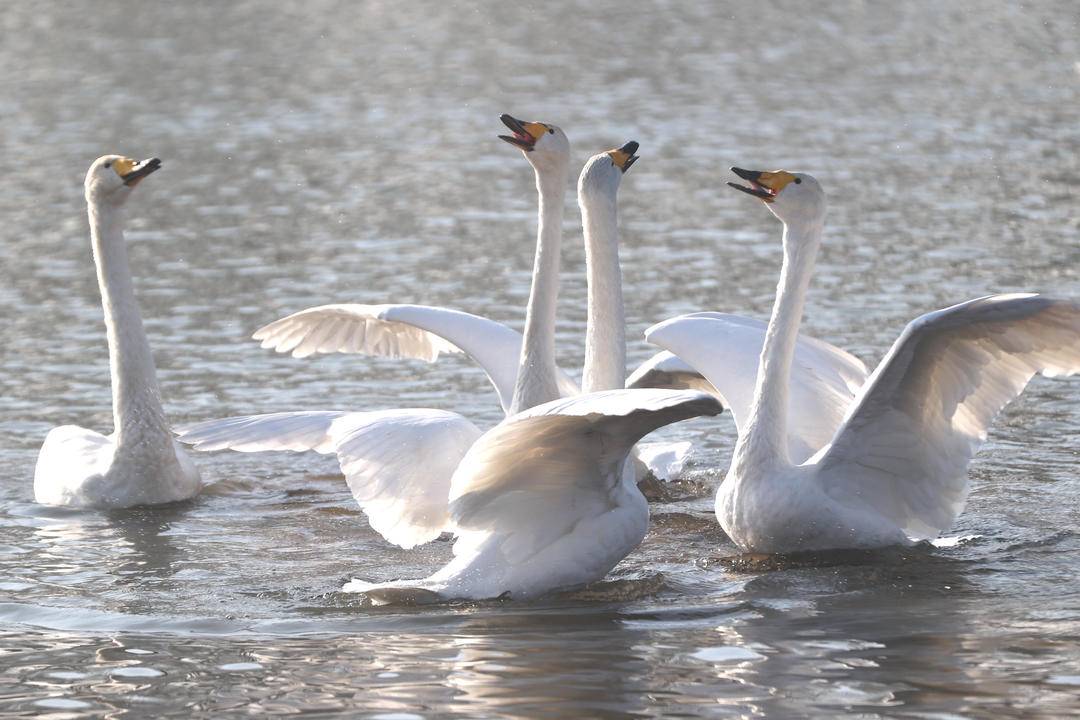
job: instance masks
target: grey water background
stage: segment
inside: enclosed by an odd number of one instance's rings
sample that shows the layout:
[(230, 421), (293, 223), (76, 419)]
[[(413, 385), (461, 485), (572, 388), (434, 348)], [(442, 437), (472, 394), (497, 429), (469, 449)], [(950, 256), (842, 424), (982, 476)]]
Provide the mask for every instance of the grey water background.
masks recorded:
[[(248, 337), (263, 322), (324, 302), (415, 302), (460, 308), (521, 327), (532, 262), (536, 203), (531, 168), (497, 137), (500, 112), (561, 124), (572, 140), (577, 167), (591, 154), (635, 138), (642, 156), (621, 187), (622, 256), (632, 361), (649, 356), (639, 331), (679, 312), (712, 309), (767, 316), (779, 266), (779, 225), (760, 204), (725, 187), (728, 165), (813, 172), (831, 196), (827, 234), (808, 302), (806, 330), (876, 363), (907, 321), (921, 313), (991, 291), (1036, 290), (1080, 296), (1077, 200), (1080, 166), (1080, 8), (1074, 2), (739, 3), (497, 2), (75, 3), (7, 1), (0, 14), (0, 464), (0, 714), (6, 717), (172, 717), (297, 714), (386, 718), (485, 717), (1060, 717), (1080, 714), (1080, 381), (1037, 379), (999, 420), (972, 468), (972, 498), (945, 545), (762, 566), (741, 563), (711, 514), (711, 492), (724, 472), (735, 432), (729, 416), (683, 424), (661, 435), (697, 442), (694, 468), (655, 505), (650, 537), (596, 590), (534, 603), (457, 604), (424, 609), (370, 608), (337, 590), (345, 579), (423, 576), (449, 557), (446, 541), (405, 553), (370, 532), (330, 459), (312, 455), (203, 455), (196, 458), (211, 488), (182, 506), (105, 513), (53, 510), (32, 503), (33, 462), (47, 429), (66, 422), (110, 430), (109, 369), (81, 190), (86, 166), (104, 152), (161, 157), (165, 166), (129, 202), (128, 238), (137, 287), (170, 416), (177, 423), (235, 414), (299, 409), (445, 407), (492, 425), (501, 415), (483, 373), (461, 358), (426, 364), (336, 356), (299, 361), (260, 350)], [(581, 368), (585, 292), (578, 212), (568, 194), (559, 334), (562, 366)]]

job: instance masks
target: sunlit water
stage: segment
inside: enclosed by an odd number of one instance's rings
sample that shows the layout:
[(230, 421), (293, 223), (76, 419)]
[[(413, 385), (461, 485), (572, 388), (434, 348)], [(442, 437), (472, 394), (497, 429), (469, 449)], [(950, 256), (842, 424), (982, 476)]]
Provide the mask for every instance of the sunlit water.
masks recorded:
[[(132, 199), (128, 235), (137, 287), (173, 421), (277, 410), (430, 406), (454, 409), (490, 426), (501, 414), (481, 371), (454, 357), (432, 366), (337, 356), (300, 361), (262, 351), (247, 338), (258, 325), (305, 306), (334, 301), (406, 301), (459, 307), (520, 327), (533, 254), (535, 198), (531, 171), (518, 152), (496, 139), (501, 111), (562, 124), (578, 159), (636, 138), (642, 156), (621, 189), (624, 270), (633, 361), (648, 356), (639, 331), (675, 313), (708, 308), (766, 316), (779, 264), (779, 226), (759, 204), (724, 187), (729, 164), (812, 171), (832, 200), (827, 233), (807, 307), (807, 330), (875, 362), (912, 316), (990, 291), (1036, 289), (1080, 296), (1077, 199), (1080, 180), (1080, 9), (1067, 0), (1011, 8), (984, 2), (788, 3), (505, 3), (49, 3), (17, 1), (0, 13), (0, 304), (4, 311), (0, 371), (0, 714), (64, 717), (338, 713), (384, 718), (654, 716), (1062, 717), (1080, 706), (1080, 463), (1080, 382), (1039, 380), (1001, 417), (972, 469), (972, 496), (947, 545), (758, 565), (728, 561), (737, 552), (712, 519), (710, 493), (725, 469), (734, 432), (729, 416), (683, 424), (662, 435), (699, 443), (691, 478), (656, 504), (649, 538), (597, 589), (538, 602), (371, 609), (337, 590), (345, 580), (424, 576), (449, 556), (447, 541), (410, 552), (390, 548), (367, 527), (330, 459), (317, 456), (220, 454), (196, 458), (212, 487), (187, 505), (112, 513), (72, 512), (35, 506), (31, 486), (36, 451), (49, 427), (70, 422), (110, 430), (107, 354), (80, 190), (85, 167), (103, 152), (161, 156), (165, 166)], [(585, 293), (577, 210), (568, 210), (559, 334), (563, 367), (581, 367)]]

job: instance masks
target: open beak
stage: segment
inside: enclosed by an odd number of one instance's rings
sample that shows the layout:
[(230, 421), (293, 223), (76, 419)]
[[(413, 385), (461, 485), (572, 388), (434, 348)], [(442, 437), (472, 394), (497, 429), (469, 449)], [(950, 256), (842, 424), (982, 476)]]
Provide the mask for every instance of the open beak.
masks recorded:
[(736, 167), (730, 167), (731, 171), (748, 182), (749, 186), (728, 182), (727, 184), (736, 189), (759, 198), (766, 202), (772, 203), (783, 188), (795, 178), (791, 173), (781, 170), (771, 172), (747, 170)]
[(639, 157), (635, 155), (640, 145), (635, 141), (630, 141), (619, 148), (608, 151), (615, 165), (625, 174)]
[(142, 179), (161, 168), (161, 160), (157, 158), (149, 158), (133, 164), (130, 170), (120, 175), (120, 176), (126, 186), (133, 187), (138, 184)]
[(524, 122), (506, 114), (501, 114), (500, 119), (513, 134), (512, 136), (504, 135), (498, 135), (501, 139), (527, 152), (532, 152), (538, 139), (544, 135), (548, 130), (547, 126), (542, 123), (534, 122)]

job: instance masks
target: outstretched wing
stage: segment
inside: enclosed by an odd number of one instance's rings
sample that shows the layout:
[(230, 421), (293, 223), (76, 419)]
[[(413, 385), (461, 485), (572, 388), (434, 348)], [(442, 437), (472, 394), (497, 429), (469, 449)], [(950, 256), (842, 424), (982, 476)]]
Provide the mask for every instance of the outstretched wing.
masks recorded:
[[(729, 314), (708, 312), (685, 315), (662, 322), (648, 329), (645, 334), (647, 340), (672, 352), (698, 371), (713, 385), (726, 406), (730, 411), (741, 434), (748, 419), (756, 381), (758, 364), (767, 324), (758, 320)], [(802, 462), (828, 442), (839, 425), (853, 397), (866, 379), (866, 368), (857, 358), (831, 344), (800, 334), (796, 347), (790, 382), (788, 437), (789, 455), (794, 462)]]
[(862, 390), (832, 442), (819, 459), (816, 477), (823, 490), (840, 503), (866, 506), (898, 523), (912, 539), (932, 538), (951, 524), (964, 505), (968, 488), (966, 468), (997, 413), (1020, 393), (1034, 375), (1061, 376), (1080, 372), (1080, 303), (1027, 294), (986, 296), (922, 316), (910, 323)]
[[(523, 340), (520, 333), (500, 323), (475, 315), (446, 308), (415, 305), (332, 304), (306, 309), (266, 325), (255, 332), (253, 338), (262, 342), (260, 346), (300, 358), (319, 353), (348, 353), (393, 358), (410, 358), (434, 362), (441, 353), (465, 353), (482, 367), (495, 389), (504, 412), (508, 412), (513, 398)], [(559, 370), (556, 380), (561, 395), (571, 395), (579, 392), (577, 384)]]
[(436, 538), (447, 526), (450, 481), (456, 466), (482, 432), (461, 415), (438, 410), (413, 409), (365, 412), (310, 412), (280, 413), (213, 420), (186, 427), (179, 431), (180, 440), (202, 450), (231, 449), (246, 452), (273, 450), (312, 451), (335, 454), (354, 498), (367, 516), (371, 527), (392, 543), (408, 549)]
[(393, 358), (410, 358), (434, 362), (441, 353), (466, 353), (482, 367), (495, 388), (504, 411), (509, 410), (518, 368), (522, 339), (521, 334), (500, 323), (478, 316), (446, 308), (414, 305), (333, 304), (309, 308), (273, 322), (259, 329), (253, 336), (264, 347), (300, 358), (319, 353), (351, 353)]
[(509, 418), (477, 441), (458, 467), (450, 487), (450, 514), (457, 532), (480, 531), (501, 535), (503, 555), (517, 563), (571, 531), (576, 524), (611, 510), (626, 457), (634, 443), (648, 433), (664, 425), (700, 415), (716, 415), (722, 408), (715, 397), (695, 391), (645, 390), (613, 390), (549, 402)]
[(324, 454), (334, 453), (330, 429), (334, 421), (349, 414), (342, 411), (303, 411), (232, 417), (206, 421), (178, 427), (173, 430), (180, 441), (202, 451), (232, 450), (242, 452), (287, 451), (299, 452), (312, 450)]

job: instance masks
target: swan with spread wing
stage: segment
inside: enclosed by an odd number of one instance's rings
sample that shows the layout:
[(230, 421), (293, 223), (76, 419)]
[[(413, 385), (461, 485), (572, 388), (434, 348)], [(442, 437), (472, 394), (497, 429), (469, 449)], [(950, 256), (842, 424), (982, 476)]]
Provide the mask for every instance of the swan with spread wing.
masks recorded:
[(449, 532), (456, 536), (452, 561), (428, 578), (374, 584), (355, 580), (342, 589), (364, 593), (377, 602), (426, 602), (453, 598), (480, 599), (507, 596), (521, 600), (598, 581), (639, 544), (647, 532), (649, 511), (627, 459), (634, 443), (652, 430), (688, 418), (719, 413), (722, 408), (715, 396), (689, 390), (626, 389), (578, 395), (545, 403), (509, 417), (484, 434), (461, 415), (437, 410), (398, 410), (363, 412), (303, 412), (232, 418), (202, 423), (183, 430), (181, 439), (201, 450), (229, 449), (248, 452), (289, 449), (335, 453), (353, 495), (369, 519), (371, 527), (389, 541), (407, 549)]
[(799, 173), (732, 170), (749, 184), (732, 186), (759, 198), (784, 225), (782, 267), (775, 303), (755, 370), (733, 372), (729, 358), (730, 318), (701, 315), (670, 319), (647, 330), (647, 339), (681, 357), (714, 384), (737, 421), (739, 436), (729, 470), (716, 495), (717, 519), (732, 540), (744, 550), (765, 553), (886, 546), (933, 538), (950, 526), (964, 506), (968, 490), (967, 467), (997, 413), (1023, 390), (1033, 375), (1064, 376), (1080, 372), (1080, 303), (1033, 294), (1002, 294), (983, 297), (923, 315), (910, 323), (871, 376), (862, 383), (854, 372), (807, 373), (798, 363), (798, 333), (806, 294), (825, 221), (826, 195), (814, 177)]
[[(373, 585), (357, 581), (345, 587), (384, 601), (445, 598), (528, 597), (600, 579), (641, 541), (648, 527), (648, 505), (636, 484), (635, 466), (627, 461), (633, 445), (648, 432), (681, 419), (721, 412), (716, 397), (693, 391), (621, 389), (626, 349), (622, 332), (596, 332), (594, 327), (587, 337), (587, 354), (596, 357), (586, 378), (586, 390), (598, 390), (537, 404), (512, 414), (486, 434), (457, 413), (426, 409), (361, 412), (299, 412), (240, 417), (204, 422), (181, 430), (181, 439), (201, 450), (310, 450), (335, 454), (353, 495), (375, 529), (388, 540), (407, 549), (449, 531), (457, 535), (454, 560), (430, 578)], [(579, 188), (590, 253), (617, 252), (616, 195), (623, 173), (633, 163), (636, 142), (592, 157), (582, 173)], [(621, 318), (621, 296), (601, 287), (603, 298), (590, 296), (590, 310)], [(518, 378), (527, 377), (525, 358), (537, 357), (533, 343), (544, 341), (526, 331), (522, 353), (523, 371)]]

